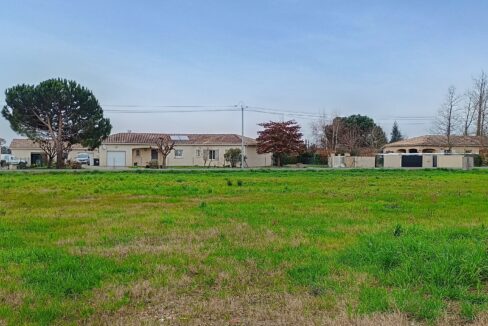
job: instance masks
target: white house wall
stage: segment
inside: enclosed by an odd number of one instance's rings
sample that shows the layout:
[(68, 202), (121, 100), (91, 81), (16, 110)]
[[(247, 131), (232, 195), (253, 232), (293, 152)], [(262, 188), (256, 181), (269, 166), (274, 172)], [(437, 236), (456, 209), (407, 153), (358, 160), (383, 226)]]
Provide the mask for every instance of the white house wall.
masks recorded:
[[(167, 166), (204, 166), (203, 154), (205, 150), (214, 150), (218, 151), (218, 157), (214, 160), (207, 160), (206, 166), (210, 166), (221, 167), (229, 163), (224, 161), (224, 154), (227, 150), (241, 147), (238, 145), (211, 145), (207, 146), (195, 145), (177, 145), (167, 158)], [(107, 151), (126, 151), (126, 167), (134, 166), (136, 162), (138, 166), (147, 166), (151, 160), (151, 148), (148, 144), (135, 144), (131, 145), (119, 144), (105, 144), (100, 147), (100, 166), (107, 166)], [(256, 146), (246, 146), (247, 165), (250, 167), (270, 166), (272, 163), (271, 154), (257, 154), (256, 150)], [(175, 157), (175, 150), (183, 150), (183, 157)], [(162, 157), (158, 153), (158, 164), (162, 165)], [(200, 156), (197, 155), (197, 150), (200, 150)], [(153, 145), (152, 149), (157, 149)]]

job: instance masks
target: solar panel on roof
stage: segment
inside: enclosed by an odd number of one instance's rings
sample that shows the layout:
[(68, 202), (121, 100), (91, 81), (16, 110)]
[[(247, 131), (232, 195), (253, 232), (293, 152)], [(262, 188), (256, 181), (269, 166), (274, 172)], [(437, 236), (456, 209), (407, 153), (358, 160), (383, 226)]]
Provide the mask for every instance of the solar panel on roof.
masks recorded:
[(171, 140), (178, 141), (188, 141), (189, 139), (187, 135), (170, 135)]

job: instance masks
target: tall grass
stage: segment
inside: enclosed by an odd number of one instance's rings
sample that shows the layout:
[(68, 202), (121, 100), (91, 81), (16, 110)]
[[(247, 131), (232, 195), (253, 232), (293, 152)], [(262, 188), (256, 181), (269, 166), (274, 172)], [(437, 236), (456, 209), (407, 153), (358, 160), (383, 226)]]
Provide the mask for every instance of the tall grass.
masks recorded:
[[(488, 231), (485, 227), (430, 230), (418, 228), (407, 228), (401, 235), (394, 231), (360, 237), (358, 244), (348, 249), (340, 255), (340, 261), (354, 270), (364, 271), (373, 275), (383, 288), (391, 290), (388, 295), (391, 309), (396, 308), (409, 313), (418, 318), (434, 319), (439, 316), (447, 301), (459, 301), (465, 308), (467, 318), (472, 317), (467, 306), (478, 306), (488, 304), (488, 295), (486, 285), (488, 277), (488, 253), (487, 249)], [(378, 310), (384, 309), (383, 305)]]
[(488, 225), (488, 171), (382, 171), (229, 171), (168, 171), (28, 173), (0, 173), (0, 324), (155, 324), (169, 312), (175, 324), (226, 324), (241, 318), (243, 324), (256, 324), (255, 315), (264, 324), (276, 324), (284, 320), (301, 324), (329, 324), (332, 317), (348, 315), (354, 321), (375, 313), (397, 315), (397, 311), (413, 319), (434, 322), (447, 316), (456, 322), (475, 319), (487, 311), (487, 232), (483, 225)]

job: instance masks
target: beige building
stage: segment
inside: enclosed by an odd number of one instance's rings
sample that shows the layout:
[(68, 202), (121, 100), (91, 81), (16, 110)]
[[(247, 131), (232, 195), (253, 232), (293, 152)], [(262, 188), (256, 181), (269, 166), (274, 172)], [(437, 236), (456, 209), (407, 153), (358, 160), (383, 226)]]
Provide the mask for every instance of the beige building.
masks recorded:
[[(34, 164), (39, 166), (43, 165), (47, 165), (47, 157), (39, 145), (31, 140), (27, 139), (13, 139), (9, 147), (16, 158), (26, 161), (28, 165)], [(91, 151), (78, 144), (74, 144), (72, 148), (68, 155), (68, 160), (73, 160), (78, 153), (85, 153), (89, 154), (91, 160), (91, 164), (93, 164), (94, 160), (98, 160), (99, 156), (98, 149)]]
[(393, 153), (383, 154), (383, 167), (386, 168), (437, 168), (460, 169), (468, 170), (474, 168), (474, 158), (468, 155), (458, 154), (429, 153), (415, 154)]
[[(169, 155), (166, 162), (168, 167), (175, 166), (204, 166), (221, 167), (230, 164), (224, 160), (224, 154), (228, 149), (241, 147), (241, 136), (234, 134), (175, 134), (143, 133), (134, 133), (130, 132), (111, 135), (104, 140), (100, 148), (100, 166), (115, 167), (148, 166), (151, 161), (157, 161), (159, 165), (162, 165), (162, 155), (157, 151), (156, 140), (162, 136), (169, 137), (176, 145)], [(271, 154), (257, 154), (257, 145), (255, 139), (244, 137), (244, 151), (246, 159), (245, 166), (250, 167), (255, 167), (272, 166), (272, 161)]]
[[(383, 153), (446, 153), (449, 149), (448, 141), (446, 136), (438, 135), (426, 135), (412, 138), (388, 144), (383, 147)], [(451, 152), (457, 154), (479, 154), (480, 150), (488, 145), (488, 137), (468, 136), (451, 136)]]

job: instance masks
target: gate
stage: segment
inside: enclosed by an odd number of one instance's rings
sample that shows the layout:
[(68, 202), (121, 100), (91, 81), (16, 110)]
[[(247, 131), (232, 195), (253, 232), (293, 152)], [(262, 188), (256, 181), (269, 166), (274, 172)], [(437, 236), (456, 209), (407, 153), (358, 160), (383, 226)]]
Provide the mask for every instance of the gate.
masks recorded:
[(422, 167), (422, 155), (402, 155), (402, 167)]

